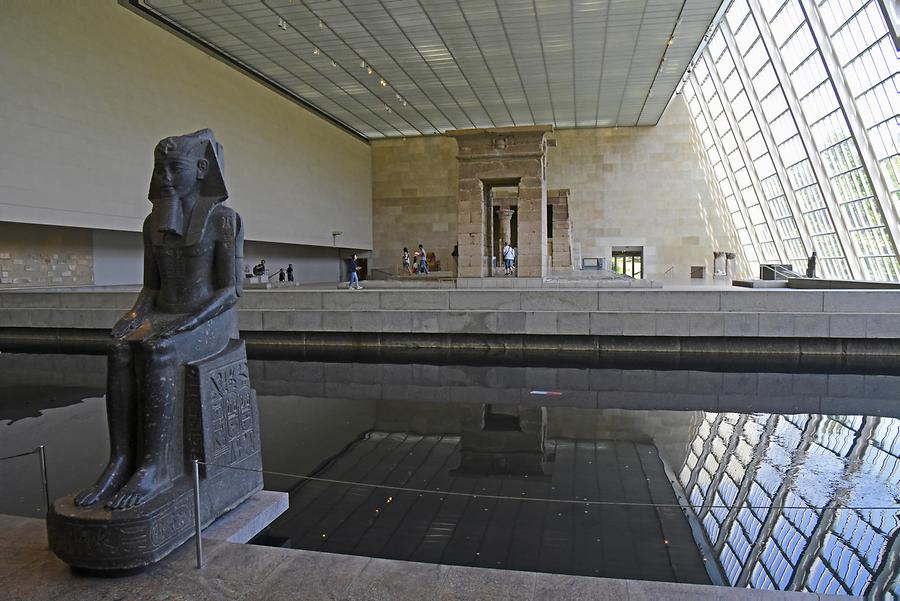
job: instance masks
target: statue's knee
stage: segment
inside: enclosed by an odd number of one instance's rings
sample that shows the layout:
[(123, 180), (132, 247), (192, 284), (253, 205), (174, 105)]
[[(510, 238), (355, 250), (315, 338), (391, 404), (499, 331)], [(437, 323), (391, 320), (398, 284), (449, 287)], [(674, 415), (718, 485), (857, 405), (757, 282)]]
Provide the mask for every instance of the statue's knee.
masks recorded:
[(159, 339), (152, 339), (141, 343), (142, 352), (147, 361), (153, 363), (166, 363), (175, 357), (175, 344), (171, 339), (165, 338)]
[(128, 343), (120, 340), (112, 340), (109, 344), (107, 350), (107, 354), (110, 361), (117, 364), (123, 364), (129, 362), (131, 355), (131, 350), (129, 347)]

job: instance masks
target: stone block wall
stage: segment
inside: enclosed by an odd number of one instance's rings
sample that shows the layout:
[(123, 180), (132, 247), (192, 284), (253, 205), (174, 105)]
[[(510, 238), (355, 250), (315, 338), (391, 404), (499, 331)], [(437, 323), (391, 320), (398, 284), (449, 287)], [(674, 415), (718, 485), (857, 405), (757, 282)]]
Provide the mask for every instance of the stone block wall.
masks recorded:
[(85, 229), (0, 222), (0, 285), (89, 285), (93, 283), (93, 252), (91, 230)]
[(712, 172), (692, 127), (686, 105), (680, 96), (675, 96), (657, 126), (648, 127), (561, 130), (554, 133), (558, 145), (548, 149), (548, 188), (570, 188), (569, 214), (576, 257), (611, 257), (613, 246), (642, 246), (644, 250), (644, 278), (659, 278), (671, 267), (675, 279), (688, 279), (690, 265), (705, 265), (707, 273), (711, 273), (713, 250), (737, 252), (738, 277), (750, 275), (748, 266)]
[(571, 230), (571, 222), (569, 216), (569, 189), (550, 189), (547, 194), (548, 205), (552, 207), (552, 268), (560, 270), (568, 270), (573, 268), (573, 260)]
[[(713, 250), (736, 251), (739, 277), (749, 275), (749, 269), (711, 169), (693, 130), (684, 100), (679, 96), (674, 98), (657, 127), (560, 130), (552, 134), (558, 145), (548, 149), (547, 188), (569, 188), (569, 218), (572, 230), (573, 258), (577, 269), (581, 257), (611, 257), (612, 246), (643, 246), (645, 278), (659, 278), (670, 266), (675, 279), (688, 279), (690, 265), (704, 265), (711, 274)], [(378, 266), (388, 259), (394, 263), (406, 241), (413, 242), (420, 231), (433, 235), (431, 245), (442, 259), (457, 241), (457, 166), (455, 142), (450, 138), (439, 136), (424, 138), (372, 142), (374, 256)]]
[(395, 272), (399, 267), (403, 248), (408, 247), (411, 253), (420, 242), (428, 252), (435, 252), (443, 270), (453, 271), (452, 249), (457, 243), (457, 191), (458, 171), (456, 142), (451, 138), (436, 136), (372, 141), (372, 192), (373, 214), (377, 216), (373, 221), (373, 250), (370, 268), (385, 269)]
[(517, 209), (517, 272), (520, 277), (542, 277), (546, 271), (546, 184), (544, 162), (546, 126), (515, 128), (459, 130), (447, 133), (458, 141), (459, 177), (459, 194), (458, 215), (460, 246), (460, 277), (483, 277), (488, 275), (491, 243), (486, 231), (485, 188), (494, 185), (506, 187), (512, 184), (518, 188)]

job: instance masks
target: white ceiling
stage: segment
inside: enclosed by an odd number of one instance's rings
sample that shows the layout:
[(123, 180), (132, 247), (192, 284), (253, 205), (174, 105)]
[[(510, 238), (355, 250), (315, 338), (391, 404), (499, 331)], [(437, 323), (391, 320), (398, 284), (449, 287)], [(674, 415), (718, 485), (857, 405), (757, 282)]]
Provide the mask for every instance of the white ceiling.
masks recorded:
[(372, 138), (425, 135), (456, 129), (551, 124), (559, 128), (649, 125), (656, 124), (723, 1), (721, 0), (131, 0), (132, 4), (147, 11), (365, 137)]

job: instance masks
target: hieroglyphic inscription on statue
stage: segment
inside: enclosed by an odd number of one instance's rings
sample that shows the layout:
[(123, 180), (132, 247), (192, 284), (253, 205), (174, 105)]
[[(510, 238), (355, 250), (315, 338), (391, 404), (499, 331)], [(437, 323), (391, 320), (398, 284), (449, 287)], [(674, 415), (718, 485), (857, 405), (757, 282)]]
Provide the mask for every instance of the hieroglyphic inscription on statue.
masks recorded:
[(184, 531), (192, 526), (193, 508), (186, 497), (182, 497), (173, 504), (168, 512), (164, 512), (155, 520), (150, 523), (148, 537), (151, 547), (156, 548), (175, 538)]
[(199, 404), (201, 413), (202, 433), (198, 442), (203, 445), (201, 454), (210, 465), (207, 469), (207, 477), (222, 470), (215, 466), (231, 466), (258, 451), (258, 442), (255, 431), (254, 393), (251, 389), (247, 364), (244, 358), (211, 369), (199, 375), (199, 393), (204, 402)]

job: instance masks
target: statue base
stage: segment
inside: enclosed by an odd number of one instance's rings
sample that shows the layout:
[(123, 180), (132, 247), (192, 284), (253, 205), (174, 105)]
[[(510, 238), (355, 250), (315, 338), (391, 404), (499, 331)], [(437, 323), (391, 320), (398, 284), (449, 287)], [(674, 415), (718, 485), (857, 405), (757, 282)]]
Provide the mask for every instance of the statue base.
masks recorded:
[[(263, 488), (258, 411), (255, 394), (250, 386), (244, 343), (233, 339), (224, 350), (214, 356), (185, 365), (184, 420), (184, 447), (188, 458), (202, 461), (200, 479), (200, 515), (202, 527), (206, 526)], [(73, 494), (53, 502), (47, 517), (48, 540), (52, 551), (72, 567), (103, 572), (131, 570), (149, 565), (165, 557), (194, 534), (193, 488), (189, 471), (190, 462), (186, 460), (181, 475), (175, 478), (171, 487), (137, 507), (121, 510), (106, 509), (103, 500), (90, 507), (75, 506)]]

